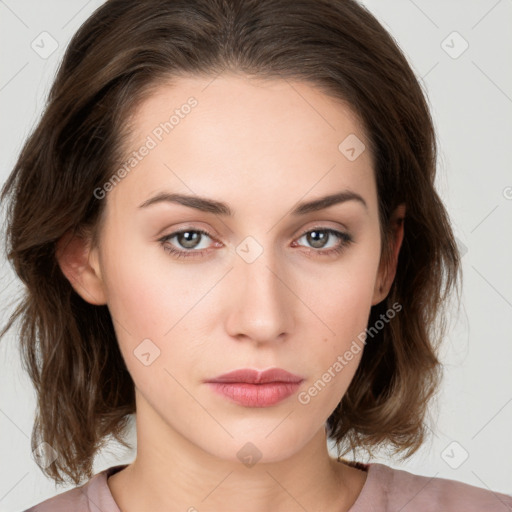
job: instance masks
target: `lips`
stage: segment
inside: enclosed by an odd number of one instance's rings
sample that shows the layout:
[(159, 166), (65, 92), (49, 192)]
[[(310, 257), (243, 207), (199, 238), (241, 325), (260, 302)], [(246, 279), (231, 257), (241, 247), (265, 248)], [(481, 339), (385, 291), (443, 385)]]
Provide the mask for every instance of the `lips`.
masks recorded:
[(286, 383), (299, 383), (304, 379), (283, 369), (278, 368), (274, 368), (263, 371), (247, 368), (245, 369), (240, 369), (229, 372), (208, 380), (205, 382), (214, 383), (236, 383), (259, 384), (263, 384), (275, 382)]
[(226, 373), (215, 378), (204, 382), (216, 393), (219, 394), (237, 404), (246, 407), (268, 407), (276, 405), (295, 393), (304, 379), (301, 377), (279, 368), (275, 368), (263, 371), (252, 369), (241, 369)]

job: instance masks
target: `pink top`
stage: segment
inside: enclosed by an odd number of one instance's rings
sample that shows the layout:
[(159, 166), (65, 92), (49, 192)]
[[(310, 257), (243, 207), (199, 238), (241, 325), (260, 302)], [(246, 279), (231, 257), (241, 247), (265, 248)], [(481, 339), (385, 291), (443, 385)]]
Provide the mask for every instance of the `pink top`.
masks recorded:
[[(421, 476), (402, 470), (394, 469), (386, 465), (375, 463), (365, 464), (357, 462), (350, 464), (368, 472), (367, 478), (359, 496), (349, 512), (467, 512), (512, 512), (512, 495), (498, 493), (450, 479)], [(127, 465), (118, 465), (109, 468), (95, 475), (86, 483), (48, 499), (23, 512), (121, 512), (114, 499), (107, 484), (107, 478)]]

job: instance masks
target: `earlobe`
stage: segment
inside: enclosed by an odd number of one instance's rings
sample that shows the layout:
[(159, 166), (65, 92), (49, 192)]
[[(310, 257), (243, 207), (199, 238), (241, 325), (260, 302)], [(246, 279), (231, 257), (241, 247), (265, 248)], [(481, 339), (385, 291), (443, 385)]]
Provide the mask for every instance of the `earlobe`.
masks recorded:
[(98, 251), (96, 247), (91, 247), (90, 240), (83, 237), (67, 232), (58, 241), (56, 247), (55, 255), (61, 270), (76, 292), (86, 301), (95, 305), (102, 305), (106, 304), (106, 296), (100, 270), (98, 256)]
[(391, 262), (389, 262), (388, 268), (381, 267), (379, 270), (378, 277), (375, 284), (373, 300), (372, 301), (372, 305), (378, 304), (380, 302), (387, 296), (391, 287), (396, 274), (397, 265), (399, 252), (403, 241), (404, 233), (405, 204), (401, 204), (396, 209), (392, 216), (390, 221), (393, 227), (393, 237), (392, 241), (393, 245)]

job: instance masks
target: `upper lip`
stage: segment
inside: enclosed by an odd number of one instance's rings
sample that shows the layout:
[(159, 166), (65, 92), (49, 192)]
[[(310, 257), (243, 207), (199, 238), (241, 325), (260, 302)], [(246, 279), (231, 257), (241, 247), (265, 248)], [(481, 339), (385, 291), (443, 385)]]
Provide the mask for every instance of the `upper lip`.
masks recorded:
[(273, 368), (262, 371), (255, 369), (246, 368), (232, 371), (218, 376), (212, 379), (207, 380), (206, 382), (221, 383), (231, 382), (238, 383), (246, 383), (255, 384), (275, 382), (280, 382), (297, 383), (304, 380), (302, 377), (295, 375), (283, 369), (277, 368)]

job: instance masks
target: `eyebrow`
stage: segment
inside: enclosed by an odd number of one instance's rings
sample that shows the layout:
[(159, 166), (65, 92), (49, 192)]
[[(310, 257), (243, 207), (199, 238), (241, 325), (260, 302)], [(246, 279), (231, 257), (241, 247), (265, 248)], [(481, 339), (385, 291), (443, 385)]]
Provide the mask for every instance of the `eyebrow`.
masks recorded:
[[(233, 210), (225, 203), (195, 195), (192, 196), (188, 195), (165, 192), (161, 192), (140, 204), (138, 208), (145, 208), (155, 204), (168, 202), (178, 204), (199, 210), (203, 212), (226, 216), (234, 216)], [(290, 213), (294, 216), (303, 215), (325, 209), (336, 204), (344, 203), (348, 201), (354, 201), (358, 202), (368, 209), (367, 202), (358, 194), (349, 190), (345, 190), (340, 192), (322, 197), (311, 201), (299, 203)]]

